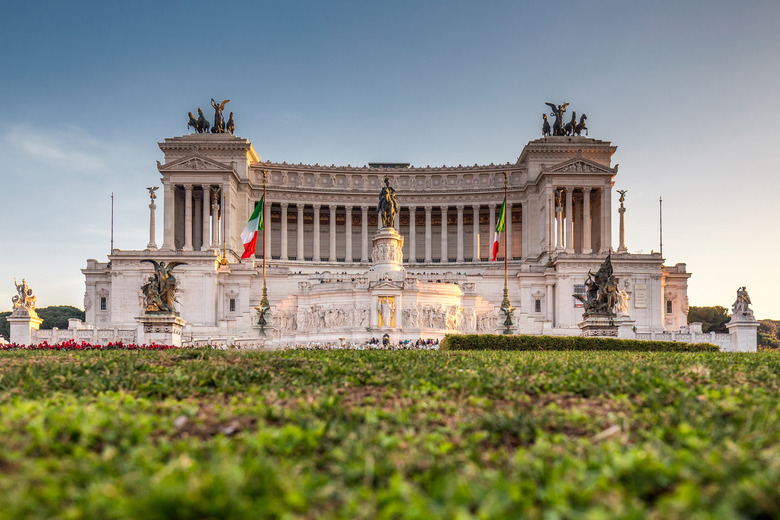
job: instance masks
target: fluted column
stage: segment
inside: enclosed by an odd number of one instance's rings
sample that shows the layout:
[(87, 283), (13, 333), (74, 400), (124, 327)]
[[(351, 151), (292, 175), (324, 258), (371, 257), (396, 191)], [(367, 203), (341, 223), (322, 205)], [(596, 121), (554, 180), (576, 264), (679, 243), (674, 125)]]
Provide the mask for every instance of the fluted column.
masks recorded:
[(520, 258), (528, 256), (530, 250), (529, 243), (529, 231), (528, 200), (526, 199), (521, 205), (521, 253)]
[(368, 262), (368, 206), (363, 205), (361, 208), (361, 262), (365, 263)]
[(220, 233), (219, 226), (219, 215), (220, 197), (219, 190), (213, 188), (211, 192), (212, 210), (211, 216), (212, 218), (212, 239), (211, 246), (215, 248), (219, 247), (219, 237)]
[(156, 205), (153, 198), (152, 198), (149, 205), (150, 213), (150, 225), (149, 242), (147, 245), (147, 249), (153, 250), (158, 249), (155, 240), (155, 215)]
[(432, 206), (426, 204), (425, 209), (426, 220), (425, 227), (425, 257), (424, 261), (427, 263), (432, 263), (432, 231), (431, 227), (432, 219)]
[[(193, 218), (192, 216), (193, 224), (192, 228), (193, 238), (193, 250), (195, 250), (195, 244), (197, 244), (199, 239), (202, 235), (202, 228), (197, 225), (196, 219), (200, 215), (202, 215), (202, 201), (201, 192), (193, 190)], [(200, 245), (199, 245), (197, 250), (200, 250)], [(201, 242), (202, 245), (202, 239)]]
[[(557, 231), (556, 250), (563, 250), (565, 246), (564, 243), (564, 221), (562, 201), (558, 200), (556, 209), (557, 217)], [(560, 200), (560, 194), (559, 197)]]
[(591, 187), (583, 188), (583, 214), (582, 247), (582, 254), (592, 254), (591, 235), (592, 222), (591, 219)]
[(297, 254), (296, 259), (302, 262), (305, 258), (304, 247), (304, 204), (299, 203), (295, 206), (297, 206)]
[(409, 213), (410, 217), (408, 242), (409, 246), (409, 263), (416, 263), (416, 207), (412, 205), (409, 209)]
[(464, 205), (456, 205), (457, 217), (456, 232), (457, 230), (456, 247), (456, 262), (464, 262), (464, 247), (463, 224)]
[(400, 216), (401, 208), (402, 207), (398, 206), (398, 210), (395, 215), (394, 218), (394, 222), (393, 226), (397, 233), (398, 232), (400, 231)]
[(345, 234), (345, 262), (350, 263), (352, 262), (352, 206), (345, 206), (345, 213), (346, 219), (345, 223), (346, 225)]
[(548, 231), (547, 242), (548, 252), (553, 250), (555, 246), (555, 226), (556, 222), (555, 213), (555, 196), (552, 187), (548, 187), (546, 192), (547, 194), (547, 209)]
[(287, 220), (288, 202), (281, 202), (281, 229), (280, 227), (281, 234), (281, 249), (280, 260), (288, 260), (288, 237)]
[(321, 204), (314, 204), (313, 207), (313, 261), (319, 262), (321, 258), (320, 257), (320, 212)]
[(601, 254), (611, 251), (611, 185), (610, 185), (602, 189), (602, 213)]
[(175, 216), (174, 209), (174, 185), (170, 183), (164, 183), (164, 233), (162, 250), (174, 250), (174, 220)]
[(229, 198), (230, 190), (230, 186), (227, 185), (222, 188), (224, 208), (223, 208), (224, 235), (222, 239), (225, 244), (227, 249), (232, 249), (231, 225), (232, 213), (230, 210), (230, 202)]
[(473, 215), (473, 227), (472, 238), (473, 246), (472, 262), (480, 262), (479, 241), (479, 205), (472, 205)]
[(265, 243), (266, 250), (265, 248), (266, 259), (273, 259), (271, 246), (272, 244), (272, 237), (271, 214), (272, 207), (273, 203), (266, 200), (264, 202), (264, 215)]
[(574, 231), (573, 210), (573, 188), (566, 188), (566, 242), (565, 249), (567, 253), (574, 253)]
[(183, 248), (184, 251), (192, 251), (193, 247), (192, 243), (193, 233), (192, 202), (193, 185), (191, 184), (184, 185), (185, 191), (185, 242)]
[(336, 247), (336, 205), (329, 205), (329, 262), (337, 262)]
[(202, 241), (200, 250), (203, 251), (207, 250), (209, 246), (209, 219), (210, 211), (209, 213), (210, 199), (210, 186), (205, 184), (200, 186), (203, 192), (202, 221)]
[(441, 256), (440, 263), (448, 263), (448, 240), (447, 233), (448, 235), (447, 224), (447, 218), (448, 206), (441, 206)]
[(488, 259), (492, 261), (493, 255), (493, 242), (494, 234), (496, 226), (495, 218), (496, 208), (496, 204), (489, 204), (489, 221), (488, 238)]
[(573, 246), (575, 253), (577, 250), (577, 245), (579, 245), (580, 254), (582, 250), (582, 203), (579, 199), (574, 202), (574, 231)]
[(513, 243), (512, 219), (513, 203), (507, 202), (506, 209), (506, 218), (505, 222), (506, 236), (506, 254), (508, 259), (511, 260), (513, 257), (512, 251)]

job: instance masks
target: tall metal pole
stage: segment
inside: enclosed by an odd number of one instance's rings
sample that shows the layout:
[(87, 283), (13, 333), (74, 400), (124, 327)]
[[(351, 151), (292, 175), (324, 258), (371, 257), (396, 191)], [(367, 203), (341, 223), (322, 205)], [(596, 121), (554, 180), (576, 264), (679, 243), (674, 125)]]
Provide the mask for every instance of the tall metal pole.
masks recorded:
[(662, 201), (662, 197), (659, 197), (659, 226), (660, 248), (660, 253), (663, 258), (663, 224)]
[(110, 241), (110, 255), (113, 251), (114, 247), (114, 195), (112, 191), (111, 196), (111, 218)]
[(266, 333), (265, 329), (269, 324), (270, 310), (270, 306), (267, 295), (266, 276), (266, 230), (267, 224), (265, 221), (265, 206), (267, 203), (266, 199), (267, 171), (262, 171), (263, 175), (263, 196), (262, 200), (263, 206), (261, 209), (263, 224), (262, 234), (263, 248), (262, 283), (261, 300), (258, 307), (258, 322), (260, 329), (260, 335), (265, 337)]
[(504, 212), (504, 267), (505, 281), (503, 298), (500, 309), (500, 314), (504, 328), (502, 334), (512, 334), (512, 314), (513, 310), (509, 299), (508, 290), (508, 261), (507, 238), (507, 232), (506, 219), (512, 216), (507, 214), (507, 204), (506, 204), (508, 192), (508, 172), (504, 172), (505, 199), (503, 208)]

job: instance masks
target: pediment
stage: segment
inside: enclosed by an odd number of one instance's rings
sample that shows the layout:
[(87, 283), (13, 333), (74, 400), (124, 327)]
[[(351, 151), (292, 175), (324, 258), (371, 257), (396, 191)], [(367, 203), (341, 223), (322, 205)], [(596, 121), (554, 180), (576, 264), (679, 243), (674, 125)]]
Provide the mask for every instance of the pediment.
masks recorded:
[(375, 290), (382, 290), (397, 291), (403, 289), (403, 284), (393, 280), (381, 279), (374, 284), (371, 288)]
[(194, 154), (187, 157), (179, 159), (163, 165), (158, 164), (158, 169), (160, 172), (169, 171), (189, 171), (232, 172), (234, 168), (199, 154)]
[(549, 167), (544, 167), (542, 173), (569, 173), (600, 174), (616, 174), (618, 169), (618, 164), (613, 169), (591, 160), (585, 158), (581, 156), (577, 157)]

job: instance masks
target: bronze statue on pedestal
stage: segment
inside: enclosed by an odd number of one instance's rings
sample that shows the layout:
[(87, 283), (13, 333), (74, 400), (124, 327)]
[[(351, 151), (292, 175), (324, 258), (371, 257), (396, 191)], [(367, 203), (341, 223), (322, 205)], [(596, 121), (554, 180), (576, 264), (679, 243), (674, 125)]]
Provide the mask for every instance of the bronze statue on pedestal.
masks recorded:
[(389, 184), (389, 180), (386, 176), (384, 180), (385, 185), (381, 190), (377, 207), (377, 212), (384, 228), (392, 228), (394, 223), (394, 219), (397, 212), (398, 211), (395, 190)]
[(177, 283), (176, 279), (172, 274), (172, 270), (177, 266), (187, 264), (184, 262), (169, 262), (168, 264), (150, 259), (145, 259), (140, 261), (154, 264), (155, 272), (141, 288), (145, 298), (145, 314), (171, 314), (179, 316), (175, 308), (175, 297), (177, 290)]

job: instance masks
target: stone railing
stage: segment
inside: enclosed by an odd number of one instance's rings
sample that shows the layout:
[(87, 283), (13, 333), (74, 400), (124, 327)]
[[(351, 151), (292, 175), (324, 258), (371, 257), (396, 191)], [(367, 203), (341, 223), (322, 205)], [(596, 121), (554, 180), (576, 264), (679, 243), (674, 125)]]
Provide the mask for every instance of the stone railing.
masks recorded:
[(33, 332), (33, 342), (37, 344), (45, 342), (52, 344), (60, 343), (66, 341), (73, 340), (80, 343), (85, 342), (97, 345), (104, 345), (110, 343), (115, 343), (120, 341), (124, 343), (135, 343), (136, 339), (136, 329), (122, 329), (118, 328), (104, 329), (62, 329), (54, 328), (47, 330), (38, 330)]
[(651, 332), (649, 333), (636, 333), (634, 339), (648, 341), (664, 341), (694, 343), (707, 343), (716, 345), (726, 349), (730, 349), (733, 343), (731, 334), (723, 333), (704, 333), (658, 332)]

